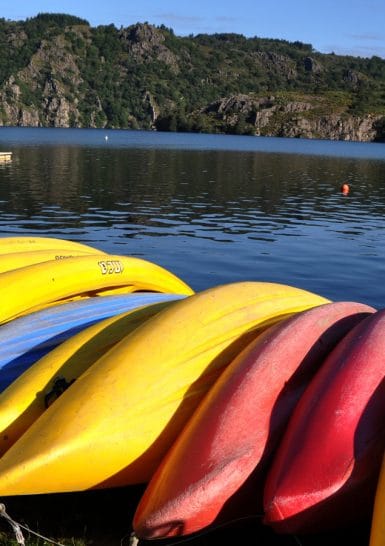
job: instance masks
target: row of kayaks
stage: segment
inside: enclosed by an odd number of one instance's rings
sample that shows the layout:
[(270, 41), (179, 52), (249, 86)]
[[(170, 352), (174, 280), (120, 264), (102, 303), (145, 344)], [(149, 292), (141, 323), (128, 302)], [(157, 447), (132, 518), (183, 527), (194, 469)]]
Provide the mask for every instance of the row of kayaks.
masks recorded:
[(216, 286), (197, 293), (171, 272), (146, 260), (110, 254), (77, 242), (41, 237), (0, 238), (0, 496), (58, 493), (147, 484), (134, 516), (133, 529), (138, 538), (151, 539), (189, 535), (245, 515), (263, 514), (263, 522), (279, 533), (301, 534), (345, 527), (372, 516), (371, 546), (385, 545), (385, 470), (380, 473), (385, 445), (385, 312), (357, 302), (331, 302), (324, 297), (296, 287), (268, 282), (239, 282)]

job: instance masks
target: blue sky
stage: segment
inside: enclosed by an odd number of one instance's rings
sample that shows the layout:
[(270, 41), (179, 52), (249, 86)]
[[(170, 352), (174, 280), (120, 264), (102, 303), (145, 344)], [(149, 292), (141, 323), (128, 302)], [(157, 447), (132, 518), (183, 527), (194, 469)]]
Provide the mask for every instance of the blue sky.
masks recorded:
[(51, 12), (66, 13), (79, 16), (88, 20), (92, 26), (112, 23), (118, 27), (146, 21), (155, 25), (163, 24), (174, 29), (175, 34), (180, 36), (199, 33), (234, 32), (249, 36), (274, 38), (311, 43), (316, 50), (325, 53), (345, 54), (366, 57), (376, 55), (385, 58), (385, 0), (268, 0), (165, 0), (10, 0), (2, 0), (0, 16), (6, 19), (18, 20), (33, 16), (40, 12)]

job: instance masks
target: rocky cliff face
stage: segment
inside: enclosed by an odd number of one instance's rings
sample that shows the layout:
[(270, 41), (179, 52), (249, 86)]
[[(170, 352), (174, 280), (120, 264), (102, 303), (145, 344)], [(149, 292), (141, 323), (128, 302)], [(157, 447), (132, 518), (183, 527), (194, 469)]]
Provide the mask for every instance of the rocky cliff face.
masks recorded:
[(309, 138), (368, 142), (382, 139), (385, 116), (377, 115), (367, 115), (362, 117), (349, 115), (345, 112), (327, 114), (322, 99), (314, 103), (314, 97), (308, 97), (308, 100), (296, 101), (286, 100), (273, 96), (257, 98), (247, 95), (237, 95), (215, 101), (203, 109), (201, 113), (215, 117), (217, 122), (223, 123), (223, 128), (236, 128), (241, 121), (248, 126), (248, 133), (263, 136), (273, 136), (303, 138)]
[[(380, 137), (377, 127), (379, 122), (384, 117), (368, 115), (364, 117), (342, 116), (332, 114), (322, 116), (316, 119), (309, 119), (305, 117), (297, 116), (281, 124), (277, 132), (277, 136), (311, 138), (352, 141), (360, 141), (367, 142), (379, 139)], [(265, 129), (259, 128), (260, 133)]]
[(164, 35), (151, 25), (143, 24), (136, 24), (136, 25), (120, 31), (120, 39), (125, 45), (127, 50), (133, 58), (140, 63), (144, 63), (155, 58), (158, 62), (162, 62), (169, 66), (175, 74), (179, 71), (178, 60), (176, 56), (165, 44), (165, 39)]
[(76, 107), (77, 103), (76, 96), (71, 90), (79, 87), (83, 81), (74, 56), (69, 53), (64, 36), (57, 36), (52, 41), (42, 40), (38, 49), (31, 57), (27, 66), (16, 74), (11, 76), (4, 84), (0, 92), (0, 102), (2, 106), (3, 114), (0, 119), (0, 124), (5, 125), (43, 127), (68, 127), (78, 125), (79, 113)]

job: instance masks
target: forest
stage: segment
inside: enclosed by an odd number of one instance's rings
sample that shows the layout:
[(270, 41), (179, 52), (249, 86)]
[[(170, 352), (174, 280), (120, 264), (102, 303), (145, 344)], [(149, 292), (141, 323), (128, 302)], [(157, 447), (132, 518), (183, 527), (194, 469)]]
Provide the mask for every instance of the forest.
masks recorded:
[(24, 21), (0, 20), (0, 118), (3, 125), (100, 127), (251, 134), (277, 134), (290, 124), (295, 110), (295, 123), (303, 128), (305, 119), (310, 132), (321, 117), (338, 116), (341, 121), (373, 118), (376, 139), (381, 141), (385, 130), (385, 60), (377, 56), (367, 58), (318, 53), (311, 44), (231, 34), (176, 36), (172, 29), (143, 22), (119, 29), (112, 24), (93, 27), (85, 20), (66, 14), (41, 13)]

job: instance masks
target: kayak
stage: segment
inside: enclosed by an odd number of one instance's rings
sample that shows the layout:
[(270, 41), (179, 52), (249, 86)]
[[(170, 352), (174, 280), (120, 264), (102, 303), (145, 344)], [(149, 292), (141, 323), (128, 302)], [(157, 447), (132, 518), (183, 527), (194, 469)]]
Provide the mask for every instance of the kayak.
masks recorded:
[(0, 326), (0, 392), (3, 390), (31, 365), (62, 342), (88, 326), (114, 315), (149, 304), (165, 301), (170, 301), (185, 297), (173, 294), (151, 293), (136, 293), (115, 296), (95, 297), (54, 306), (21, 317)]
[(171, 304), (125, 337), (88, 368), (23, 434), (0, 459), (0, 492), (2, 496), (73, 491), (104, 487), (112, 487), (147, 482), (201, 400), (234, 357), (253, 339), (269, 326), (301, 311), (329, 302), (326, 298), (298, 288), (273, 283), (245, 282), (214, 287)]
[(193, 294), (193, 290), (177, 276), (158, 265), (138, 258), (108, 255), (89, 255), (70, 258), (63, 260), (38, 263), (0, 274), (0, 324), (17, 317), (64, 300), (79, 297), (89, 297), (99, 293), (108, 294), (111, 289), (122, 289), (126, 292), (139, 291), (149, 291), (189, 295)]
[(95, 248), (84, 243), (59, 238), (32, 236), (12, 236), (10, 237), (0, 237), (0, 255), (22, 252), (44, 250), (50, 250), (58, 248), (73, 251), (78, 250), (92, 254), (99, 253), (103, 253), (102, 251)]
[(298, 533), (312, 532), (350, 525), (370, 516), (374, 500), (376, 486), (385, 444), (385, 310), (381, 310), (368, 316), (352, 329), (338, 344), (310, 383), (293, 412), (266, 479), (264, 498), (264, 522), (274, 528), (277, 532)]
[(169, 306), (176, 304), (177, 300), (166, 300), (136, 308), (100, 321), (95, 324), (84, 329), (53, 349), (29, 368), (12, 382), (0, 395), (0, 456), (4, 453), (53, 402), (84, 372), (105, 353), (130, 333), (141, 325), (147, 320)]
[[(90, 251), (79, 249), (64, 249), (60, 247), (53, 249), (18, 252), (3, 254), (0, 253), (0, 273), (39, 263), (54, 260), (61, 260), (78, 256), (90, 255)], [(96, 251), (91, 254), (95, 255)]]
[(249, 344), (233, 361), (220, 376), (192, 416), (163, 460), (142, 496), (134, 516), (133, 527), (137, 537), (146, 540), (191, 534), (209, 526), (242, 516), (261, 513), (263, 489), (267, 469), (293, 410), (306, 387), (329, 353), (343, 336), (362, 320), (375, 310), (369, 306), (352, 302), (336, 302), (318, 306), (293, 316), (269, 328)]

